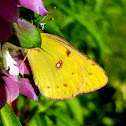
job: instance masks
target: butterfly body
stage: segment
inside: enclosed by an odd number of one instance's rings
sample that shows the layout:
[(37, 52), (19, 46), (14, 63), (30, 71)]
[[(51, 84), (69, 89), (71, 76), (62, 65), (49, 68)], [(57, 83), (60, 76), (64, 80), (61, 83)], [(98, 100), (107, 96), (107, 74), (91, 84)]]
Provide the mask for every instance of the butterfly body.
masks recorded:
[(41, 33), (41, 37), (42, 41), (41, 48), (26, 49), (28, 53), (27, 56), (32, 70), (35, 83), (38, 87), (42, 95), (48, 98), (54, 99), (61, 100), (73, 97), (77, 95), (77, 94), (84, 93), (96, 90), (104, 86), (107, 82), (107, 77), (105, 74), (104, 70), (96, 63), (83, 54), (82, 54), (69, 43), (61, 38), (57, 36), (46, 33)]

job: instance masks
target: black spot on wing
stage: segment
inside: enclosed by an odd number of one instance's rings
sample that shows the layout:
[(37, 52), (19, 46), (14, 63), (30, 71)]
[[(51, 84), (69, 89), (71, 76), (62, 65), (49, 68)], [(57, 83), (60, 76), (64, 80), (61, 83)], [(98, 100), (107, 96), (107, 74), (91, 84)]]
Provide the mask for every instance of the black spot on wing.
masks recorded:
[(90, 75), (94, 75), (92, 73), (88, 73)]
[(96, 66), (94, 65), (96, 64), (92, 63), (93, 66)]
[(47, 86), (48, 90), (50, 87), (51, 86)]
[(63, 84), (65, 88), (66, 86), (67, 88), (67, 84)]
[(68, 56), (69, 56), (71, 52), (70, 52), (68, 49), (66, 53), (67, 55)]

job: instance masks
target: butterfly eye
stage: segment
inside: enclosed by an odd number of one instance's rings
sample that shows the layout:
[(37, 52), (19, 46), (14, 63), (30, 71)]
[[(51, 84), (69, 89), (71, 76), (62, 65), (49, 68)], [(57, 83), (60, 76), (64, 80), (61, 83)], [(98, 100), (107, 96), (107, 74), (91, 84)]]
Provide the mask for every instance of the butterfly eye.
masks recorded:
[(42, 29), (43, 31), (44, 29), (44, 25), (47, 23), (40, 23), (40, 25)]

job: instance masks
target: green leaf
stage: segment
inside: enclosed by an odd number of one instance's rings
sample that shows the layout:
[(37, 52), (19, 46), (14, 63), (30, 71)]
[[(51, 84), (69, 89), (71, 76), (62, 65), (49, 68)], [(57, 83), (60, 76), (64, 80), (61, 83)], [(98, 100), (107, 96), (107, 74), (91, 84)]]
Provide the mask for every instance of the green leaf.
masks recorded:
[(17, 106), (19, 111), (22, 112), (20, 111), (24, 110), (25, 105), (26, 101), (26, 99), (23, 95), (19, 95), (18, 100)]
[(55, 116), (56, 124), (56, 125), (63, 126), (79, 126), (79, 124), (74, 120), (67, 115), (65, 115), (62, 113), (56, 111), (48, 110), (47, 115), (54, 118)]
[(46, 116), (45, 113), (40, 113), (36, 115), (35, 118), (31, 119), (30, 123), (29, 121), (29, 126), (34, 126), (32, 125), (37, 126), (47, 126), (47, 122), (45, 116)]
[(21, 125), (16, 116), (11, 108), (7, 103), (1, 110), (0, 112), (1, 114), (1, 119), (4, 126), (21, 126)]
[(75, 12), (75, 9), (76, 5), (74, 1), (72, 0), (68, 0), (68, 1), (70, 5), (70, 9), (74, 12)]
[(112, 118), (108, 117), (104, 117), (102, 120), (103, 124), (107, 126), (114, 126), (114, 120)]
[[(66, 102), (68, 105), (70, 111), (74, 119), (75, 120), (80, 124), (82, 125), (83, 123), (83, 111), (81, 106), (79, 102), (79, 99), (75, 97), (76, 98), (66, 100)], [(77, 109), (76, 110), (76, 108), (77, 108)]]

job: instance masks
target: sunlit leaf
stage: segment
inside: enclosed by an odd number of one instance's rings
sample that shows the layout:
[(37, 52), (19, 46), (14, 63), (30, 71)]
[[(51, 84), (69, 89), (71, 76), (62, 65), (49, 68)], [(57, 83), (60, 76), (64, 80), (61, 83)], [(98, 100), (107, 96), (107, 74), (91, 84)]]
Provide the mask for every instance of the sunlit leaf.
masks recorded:
[(16, 116), (11, 108), (7, 103), (1, 110), (1, 112), (0, 110), (2, 122), (4, 126), (21, 126), (21, 125)]

